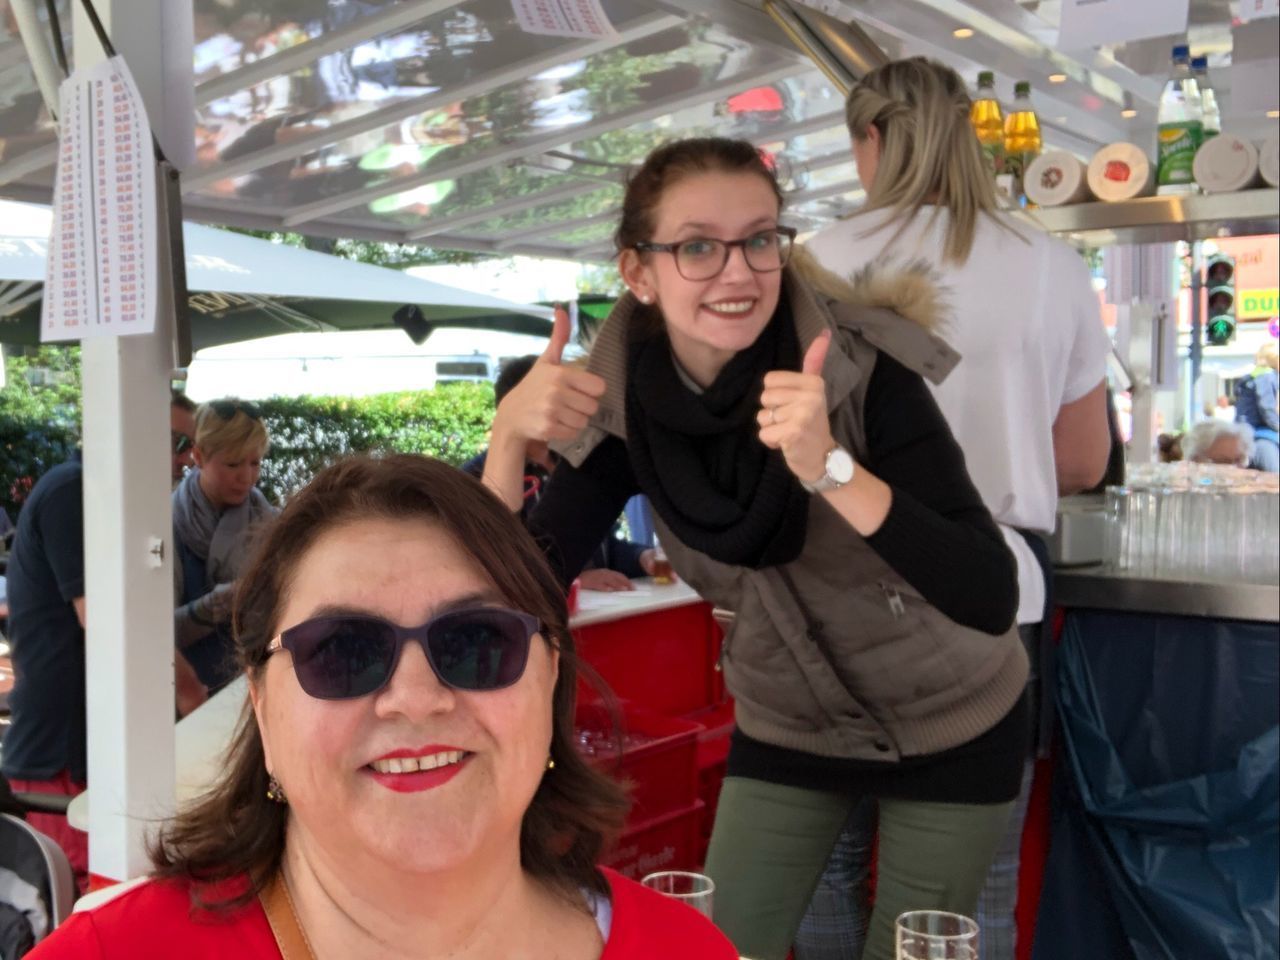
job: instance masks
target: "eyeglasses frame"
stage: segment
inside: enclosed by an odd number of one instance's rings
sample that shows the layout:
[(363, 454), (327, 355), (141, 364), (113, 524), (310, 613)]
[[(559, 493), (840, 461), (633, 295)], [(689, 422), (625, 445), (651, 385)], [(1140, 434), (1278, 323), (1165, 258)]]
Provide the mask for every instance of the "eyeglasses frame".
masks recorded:
[[(677, 271), (683, 279), (693, 282), (700, 282), (713, 279), (719, 276), (727, 266), (733, 249), (742, 247), (744, 263), (755, 273), (771, 273), (783, 269), (789, 262), (798, 230), (792, 227), (778, 226), (767, 230), (757, 231), (749, 236), (731, 241), (710, 237), (691, 237), (681, 241), (669, 243), (639, 242), (633, 245), (632, 249), (639, 253), (663, 252), (671, 254)], [(708, 277), (690, 278), (684, 274), (679, 265), (678, 249), (685, 244), (699, 241), (713, 241), (722, 245), (724, 252), (721, 267)], [(746, 243), (765, 232), (771, 232), (788, 238), (788, 243), (778, 267), (763, 269), (755, 267), (747, 256)]]

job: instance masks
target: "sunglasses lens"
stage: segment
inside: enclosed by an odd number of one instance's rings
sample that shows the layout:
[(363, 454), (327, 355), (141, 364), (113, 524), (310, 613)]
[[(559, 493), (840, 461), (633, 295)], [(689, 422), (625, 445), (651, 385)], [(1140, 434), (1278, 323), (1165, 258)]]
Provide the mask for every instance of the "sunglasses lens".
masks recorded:
[(321, 699), (346, 699), (364, 696), (380, 688), (389, 676), (396, 649), (396, 637), (390, 625), (377, 620), (354, 617), (333, 617), (307, 621), (283, 633), (283, 639), (292, 651), (295, 671), (300, 685), (308, 695)]
[(523, 675), (529, 651), (531, 631), (528, 621), (512, 611), (500, 609), (471, 609), (441, 616), (432, 623), (427, 638), (428, 651), (433, 666), (442, 682), (458, 689), (473, 691), (495, 690), (514, 684)]

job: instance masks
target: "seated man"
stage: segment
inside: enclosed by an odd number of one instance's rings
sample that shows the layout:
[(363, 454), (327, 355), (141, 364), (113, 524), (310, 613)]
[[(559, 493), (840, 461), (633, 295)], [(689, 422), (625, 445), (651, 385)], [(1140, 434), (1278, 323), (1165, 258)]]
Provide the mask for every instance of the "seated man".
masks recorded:
[[(85, 790), (87, 777), (87, 740), (85, 670), (85, 567), (83, 533), (83, 469), (79, 452), (69, 461), (51, 469), (37, 481), (21, 510), (6, 575), (10, 610), (9, 636), (15, 679), (10, 697), (11, 724), (4, 741), (2, 772), (16, 791), (74, 796)], [(87, 834), (69, 826), (65, 815), (30, 813), (26, 820), (53, 839), (65, 850), (82, 893), (86, 889), (88, 876)], [(175, 677), (178, 714), (185, 715), (205, 700), (208, 693), (185, 658), (175, 651)], [(179, 434), (185, 422), (183, 406), (175, 393), (171, 403), (171, 433)], [(172, 472), (180, 471), (182, 454), (174, 445)]]
[(1182, 437), (1181, 446), (1184, 459), (1191, 462), (1224, 464), (1244, 467), (1248, 465), (1253, 454), (1254, 440), (1252, 427), (1242, 422), (1228, 423), (1214, 419), (1199, 422)]
[[(655, 552), (654, 548), (611, 535), (601, 544), (579, 578), (583, 589), (614, 591), (635, 589), (630, 578), (653, 575)], [(558, 459), (545, 442), (531, 442), (525, 454), (524, 502), (520, 517), (526, 520), (542, 494)], [(532, 354), (512, 360), (504, 365), (495, 383), (495, 407), (527, 374), (538, 358)], [(483, 451), (462, 465), (464, 471), (478, 478), (483, 474), (487, 451)]]

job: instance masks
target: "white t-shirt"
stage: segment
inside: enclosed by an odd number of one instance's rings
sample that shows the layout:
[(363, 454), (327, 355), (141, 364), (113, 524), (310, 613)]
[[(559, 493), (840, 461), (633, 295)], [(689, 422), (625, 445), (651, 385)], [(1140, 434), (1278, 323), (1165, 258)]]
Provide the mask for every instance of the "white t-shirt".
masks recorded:
[(1018, 623), (1034, 623), (1043, 618), (1044, 578), (1035, 557), (1015, 527), (1051, 533), (1055, 523), (1058, 492), (1051, 429), (1061, 407), (1083, 397), (1103, 380), (1110, 346), (1085, 261), (1068, 245), (1022, 222), (1004, 220), (1016, 233), (1001, 228), (991, 217), (980, 216), (969, 260), (961, 267), (943, 258), (948, 212), (924, 207), (895, 239), (896, 222), (875, 230), (889, 216), (884, 211), (852, 216), (823, 230), (806, 245), (822, 266), (846, 277), (873, 260), (904, 261), (924, 259), (932, 265), (944, 289), (950, 316), (938, 332), (961, 354), (962, 360), (941, 386), (930, 386), (965, 456), (969, 474), (1018, 561), (1020, 594)]

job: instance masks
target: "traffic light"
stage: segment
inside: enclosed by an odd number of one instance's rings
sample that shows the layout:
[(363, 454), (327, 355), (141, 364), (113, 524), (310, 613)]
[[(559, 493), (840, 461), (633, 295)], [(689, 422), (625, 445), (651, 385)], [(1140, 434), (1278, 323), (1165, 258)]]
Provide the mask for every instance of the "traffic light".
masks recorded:
[(1221, 254), (1216, 254), (1207, 261), (1205, 269), (1205, 286), (1207, 290), (1207, 315), (1205, 325), (1205, 337), (1207, 344), (1217, 346), (1225, 345), (1233, 339), (1236, 327), (1235, 316), (1235, 294), (1234, 281), (1235, 263), (1232, 257)]

